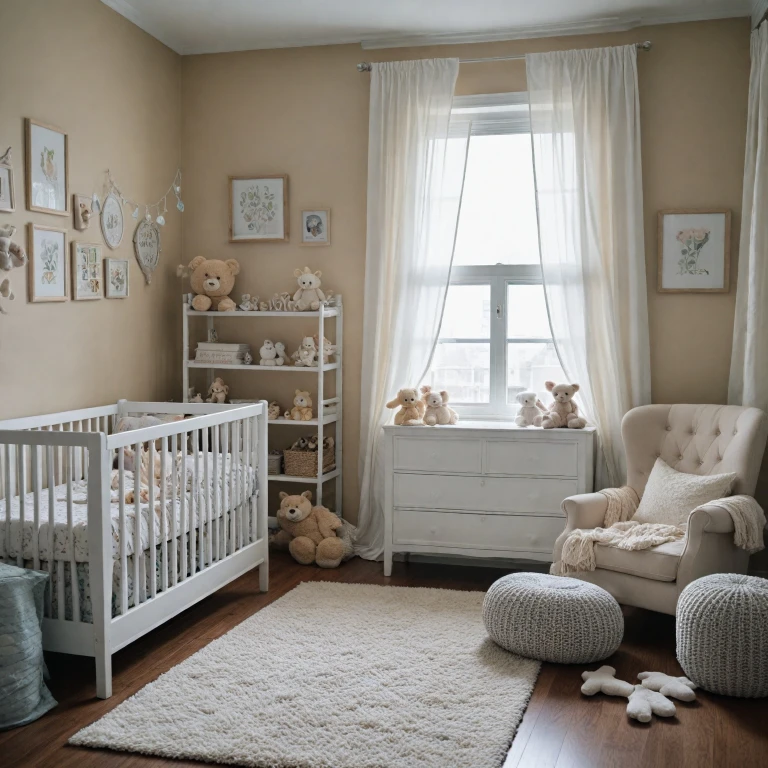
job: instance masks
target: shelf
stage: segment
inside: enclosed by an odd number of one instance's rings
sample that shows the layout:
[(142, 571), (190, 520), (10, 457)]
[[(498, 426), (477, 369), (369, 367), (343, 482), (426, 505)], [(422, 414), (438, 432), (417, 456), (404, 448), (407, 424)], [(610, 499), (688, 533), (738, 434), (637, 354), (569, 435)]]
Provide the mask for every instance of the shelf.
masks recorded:
[[(286, 365), (280, 366), (263, 366), (256, 364), (248, 365), (226, 364), (201, 363), (189, 360), (184, 363), (190, 368), (229, 370), (243, 370), (251, 372), (256, 371), (277, 372), (312, 373), (316, 374), (321, 370), (317, 367), (291, 366)], [(323, 372), (334, 370), (338, 368), (338, 362), (333, 362), (322, 367)]]
[[(319, 422), (318, 419), (314, 419), (307, 421), (300, 421), (282, 418), (280, 419), (275, 419), (267, 421), (269, 426), (281, 425), (292, 426), (318, 426)], [(322, 423), (326, 425), (337, 421), (337, 414), (332, 414), (325, 417)]]
[(319, 484), (335, 478), (340, 474), (340, 470), (338, 468), (324, 475), (319, 479), (314, 477), (289, 476), (284, 474), (274, 475), (268, 475), (268, 482), (278, 481), (279, 482), (304, 483)]
[[(204, 317), (218, 317), (223, 318), (244, 317), (320, 317), (320, 311), (242, 311), (238, 310), (229, 312), (213, 311), (204, 311), (188, 310), (187, 314), (191, 317), (199, 316)], [(323, 317), (328, 318), (337, 317), (339, 314), (339, 307), (327, 307), (323, 313)]]

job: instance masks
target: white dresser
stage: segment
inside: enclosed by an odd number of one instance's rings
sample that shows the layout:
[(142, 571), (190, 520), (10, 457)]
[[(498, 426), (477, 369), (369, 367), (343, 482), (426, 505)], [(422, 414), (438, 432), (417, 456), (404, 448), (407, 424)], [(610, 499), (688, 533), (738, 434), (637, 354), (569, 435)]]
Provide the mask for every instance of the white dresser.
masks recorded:
[(593, 490), (594, 427), (582, 430), (518, 428), (505, 422), (461, 422), (455, 426), (433, 427), (385, 427), (385, 530), (384, 575), (391, 575), (393, 553), (404, 552), (459, 555), (485, 558), (498, 557), (551, 562), (553, 546), (566, 521), (560, 507), (564, 497)]

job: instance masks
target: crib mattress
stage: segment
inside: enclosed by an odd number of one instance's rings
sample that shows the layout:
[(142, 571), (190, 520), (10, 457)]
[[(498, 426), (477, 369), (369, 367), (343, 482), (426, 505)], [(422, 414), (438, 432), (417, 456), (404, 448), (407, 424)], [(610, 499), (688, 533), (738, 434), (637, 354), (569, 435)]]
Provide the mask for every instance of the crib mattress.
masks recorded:
[[(0, 558), (10, 559), (19, 557), (20, 551), (23, 560), (32, 560), (36, 540), (39, 560), (47, 562), (50, 558), (49, 491), (45, 488), (40, 495), (40, 524), (36, 535), (33, 517), (34, 494), (30, 492), (24, 495), (25, 520), (22, 531), (19, 496), (12, 498), (10, 530), (6, 530), (6, 499), (0, 500)], [(207, 496), (203, 463), (208, 462), (208, 489), (219, 494), (219, 516), (231, 510), (230, 495), (231, 463), (230, 455), (216, 455), (200, 453), (198, 468), (198, 484), (201, 510), (197, 510), (194, 483), (194, 457), (185, 456), (185, 512), (184, 531), (199, 527), (201, 517), (204, 524), (209, 515), (204, 501)], [(53, 560), (71, 560), (74, 545), (74, 561), (82, 563), (88, 562), (87, 507), (87, 481), (77, 481), (72, 484), (73, 503), (72, 508), (73, 536), (70, 537), (67, 521), (67, 484), (57, 485), (54, 490)], [(149, 503), (140, 504), (140, 541), (143, 551), (149, 548), (149, 518), (153, 518), (155, 542), (160, 542), (162, 520), (159, 500), (160, 490), (155, 487), (155, 512), (150, 516)], [(110, 506), (112, 549), (113, 558), (120, 558), (119, 503), (116, 491), (112, 491), (113, 502)], [(177, 533), (181, 531), (181, 505), (178, 497), (175, 503), (170, 500), (170, 489), (168, 489), (165, 510), (167, 540), (171, 540), (172, 522), (175, 517)], [(135, 505), (125, 503), (126, 552), (130, 556), (134, 550)], [(246, 499), (257, 490), (257, 477), (254, 468), (245, 466)], [(133, 489), (133, 473), (125, 471), (125, 493)], [(244, 465), (235, 463), (235, 480), (242, 487), (241, 471)], [(214, 461), (217, 465), (218, 486), (214, 488)], [(215, 504), (211, 506), (210, 517), (216, 518)], [(237, 504), (239, 491), (237, 487), (234, 498)]]

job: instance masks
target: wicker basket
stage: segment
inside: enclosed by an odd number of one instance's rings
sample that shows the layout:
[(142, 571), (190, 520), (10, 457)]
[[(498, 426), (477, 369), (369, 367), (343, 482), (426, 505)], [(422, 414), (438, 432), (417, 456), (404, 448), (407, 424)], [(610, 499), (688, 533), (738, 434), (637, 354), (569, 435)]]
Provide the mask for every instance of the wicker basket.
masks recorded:
[[(300, 451), (287, 449), (283, 451), (285, 472), (285, 475), (305, 477), (317, 477), (318, 455), (316, 451)], [(326, 449), (323, 454), (323, 474), (327, 473), (335, 469), (334, 449)]]
[(277, 475), (281, 474), (283, 457), (281, 453), (274, 453), (270, 452), (268, 455), (268, 475)]

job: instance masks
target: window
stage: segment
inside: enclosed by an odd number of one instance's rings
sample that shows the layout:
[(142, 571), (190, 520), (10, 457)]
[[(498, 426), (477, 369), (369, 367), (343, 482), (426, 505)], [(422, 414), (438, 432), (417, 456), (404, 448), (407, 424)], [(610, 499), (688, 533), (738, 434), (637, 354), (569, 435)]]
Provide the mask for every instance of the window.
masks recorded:
[(452, 119), (457, 135), (470, 134), (465, 180), (454, 255), (454, 265), (437, 347), (425, 382), (434, 388), (449, 390), (453, 406), (465, 416), (509, 419), (517, 410), (516, 394), (531, 389), (545, 399), (544, 381), (564, 378), (551, 337), (540, 268), (533, 163), (527, 98), (525, 93), (455, 98)]

